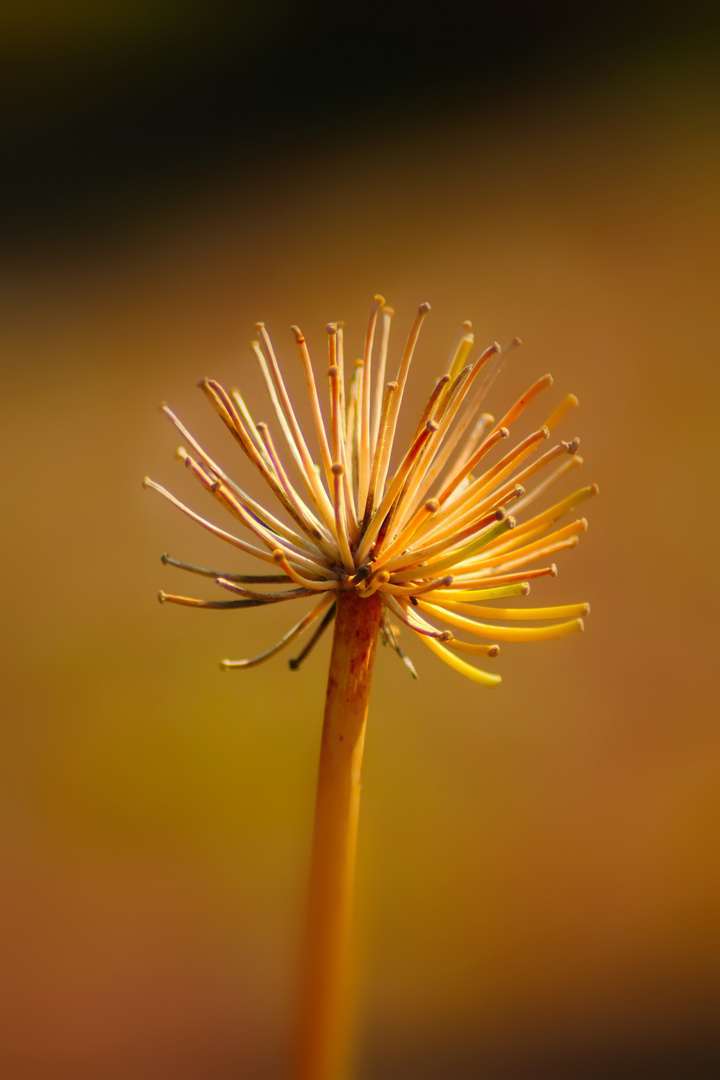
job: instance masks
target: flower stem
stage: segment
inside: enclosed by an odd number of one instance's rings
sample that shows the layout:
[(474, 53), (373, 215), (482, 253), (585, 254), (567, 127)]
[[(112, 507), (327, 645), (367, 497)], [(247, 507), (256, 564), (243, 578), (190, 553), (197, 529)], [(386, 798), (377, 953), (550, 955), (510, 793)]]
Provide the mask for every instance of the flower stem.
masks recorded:
[(363, 600), (354, 590), (339, 596), (330, 663), (319, 766), (306, 933), (302, 958), (296, 1067), (296, 1080), (337, 1080), (344, 1066), (347, 1035), (347, 1005), (350, 929), (360, 790), (360, 775), (373, 664), (382, 611), (382, 600), (377, 593)]

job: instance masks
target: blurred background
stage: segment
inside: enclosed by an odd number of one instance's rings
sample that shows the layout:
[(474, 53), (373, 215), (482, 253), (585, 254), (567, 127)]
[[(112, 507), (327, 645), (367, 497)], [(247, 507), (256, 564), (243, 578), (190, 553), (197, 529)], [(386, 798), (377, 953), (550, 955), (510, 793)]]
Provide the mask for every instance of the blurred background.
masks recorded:
[[(177, 0), (10, 2), (0, 13), (2, 276), (3, 587), (2, 982), (0, 1073), (9, 1080), (217, 1080), (279, 1076), (291, 1000), (290, 975), (304, 889), (329, 639), (293, 674), (282, 657), (253, 671), (220, 674), (218, 659), (251, 655), (272, 643), (296, 612), (200, 612), (157, 605), (156, 590), (191, 591), (181, 572), (160, 565), (161, 552), (221, 569), (251, 569), (140, 485), (146, 472), (203, 510), (203, 500), (173, 455), (178, 439), (156, 406), (166, 399), (242, 483), (244, 464), (195, 384), (205, 374), (240, 387), (259, 417), (268, 411), (248, 345), (257, 319), (267, 321), (293, 387), (299, 387), (289, 326), (300, 323), (319, 361), (328, 319), (345, 319), (348, 355), (360, 354), (371, 297), (379, 290), (395, 308), (393, 365), (419, 301), (433, 303), (411, 376), (415, 409), (441, 371), (461, 319), (472, 319), (479, 346), (519, 334), (525, 343), (492, 392), (496, 416), (544, 371), (555, 375), (552, 406), (571, 390), (582, 402), (560, 433), (582, 436), (583, 483), (599, 482), (587, 536), (532, 593), (538, 603), (592, 602), (585, 634), (546, 644), (506, 646), (495, 664), (505, 680), (493, 693), (467, 683), (410, 641), (419, 682), (385, 649), (378, 654), (365, 761), (359, 861), (360, 1080), (686, 1078), (717, 1076), (718, 912), (717, 470), (720, 26), (710, 4), (476, 4), (472, 15), (452, 0), (431, 15), (414, 8)], [(526, 430), (548, 415), (537, 405)]]

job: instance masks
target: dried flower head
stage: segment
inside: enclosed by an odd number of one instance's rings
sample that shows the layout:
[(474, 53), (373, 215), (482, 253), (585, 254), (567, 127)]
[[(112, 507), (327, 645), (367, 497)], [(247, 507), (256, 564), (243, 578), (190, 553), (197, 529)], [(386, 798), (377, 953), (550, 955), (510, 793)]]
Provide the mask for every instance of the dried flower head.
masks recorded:
[[(159, 600), (201, 608), (242, 608), (313, 597), (312, 609), (271, 648), (252, 659), (221, 662), (223, 668), (247, 668), (269, 659), (307, 630), (314, 629), (304, 649), (289, 665), (296, 669), (334, 617), (338, 593), (353, 589), (362, 598), (380, 592), (384, 606), (382, 640), (393, 647), (415, 673), (398, 644), (398, 628), (402, 623), (453, 669), (486, 686), (497, 685), (501, 677), (478, 669), (462, 656), (497, 656), (500, 642), (546, 640), (582, 630), (588, 604), (536, 608), (487, 606), (487, 602), (528, 594), (532, 578), (558, 574), (551, 557), (575, 544), (588, 525), (584, 517), (556, 529), (555, 524), (598, 490), (596, 485), (584, 487), (546, 509), (528, 516), (527, 509), (567, 472), (580, 464), (577, 439), (562, 441), (540, 453), (551, 432), (578, 402), (569, 394), (538, 429), (503, 454), (512, 424), (553, 380), (545, 374), (498, 420), (480, 408), (508, 353), (521, 344), (516, 338), (503, 349), (495, 343), (471, 360), (474, 341), (470, 322), (464, 323), (451, 352), (447, 373), (436, 381), (404, 454), (393, 463), (395, 435), (415, 346), (430, 304), (420, 305), (393, 382), (385, 382), (392, 309), (375, 296), (365, 337), (364, 355), (346, 382), (343, 354), (343, 323), (328, 324), (329, 420), (326, 424), (306, 340), (298, 327), (292, 327), (310, 398), (319, 465), (298, 422), (265, 324), (255, 325), (260, 338), (252, 344), (288, 454), (281, 455), (266, 423), (255, 423), (240, 393), (207, 378), (199, 384), (253, 467), (260, 473), (282, 508), (283, 518), (275, 516), (240, 487), (205, 451), (166, 404), (161, 407), (188, 444), (177, 455), (197, 479), (251, 536), (252, 542), (207, 521), (150, 478), (144, 482), (191, 518), (235, 548), (265, 563), (272, 572), (250, 575), (212, 571), (163, 556), (163, 562), (210, 578), (237, 598), (210, 601), (160, 593)], [(513, 625), (537, 620), (550, 622), (539, 627)], [(258, 585), (275, 585), (277, 591), (260, 591)], [(457, 638), (458, 630), (480, 641)]]

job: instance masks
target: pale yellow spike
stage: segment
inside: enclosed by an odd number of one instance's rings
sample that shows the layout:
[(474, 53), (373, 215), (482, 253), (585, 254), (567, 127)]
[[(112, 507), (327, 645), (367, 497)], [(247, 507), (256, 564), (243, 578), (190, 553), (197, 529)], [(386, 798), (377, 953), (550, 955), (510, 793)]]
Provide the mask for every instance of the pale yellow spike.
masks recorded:
[(311, 361), (305, 337), (299, 327), (294, 325), (291, 329), (294, 333), (304, 371), (318, 442), (327, 479), (329, 484), (331, 483), (331, 474), (332, 462), (327, 435), (321, 409)]
[[(573, 469), (583, 465), (584, 459), (578, 454), (574, 454), (566, 460), (549, 474), (545, 479), (534, 488), (530, 490), (516, 507), (517, 511), (521, 512), (534, 502), (564, 475)], [(521, 473), (517, 479), (521, 479), (523, 474)]]
[(298, 468), (302, 471), (303, 463), (298, 444), (292, 431), (280, 398), (277, 385), (275, 381), (266, 357), (263, 353), (259, 341), (252, 341), (251, 346), (257, 360), (279, 425), (291, 454)]
[(373, 398), (372, 415), (371, 446), (377, 448), (378, 436), (383, 399), (390, 327), (392, 317), (394, 313), (393, 309), (387, 305), (382, 308), (382, 317), (377, 369), (374, 381), (375, 385)]
[[(392, 400), (387, 425), (387, 429), (378, 472), (377, 493), (383, 494), (392, 452), (398, 417), (409, 370), (423, 321), (430, 310), (430, 304), (426, 302), (420, 305), (411, 329), (396, 378), (398, 389)], [(363, 506), (359, 503), (359, 514), (363, 513)]]
[(495, 687), (501, 683), (501, 676), (488, 673), (474, 667), (453, 654), (448, 648), (431, 638), (418, 635), (423, 642), (450, 667), (457, 672), (487, 688)]
[(497, 608), (479, 605), (473, 602), (461, 602), (461, 598), (456, 593), (449, 593), (436, 600), (431, 595), (424, 598), (429, 602), (437, 602), (449, 610), (477, 618), (495, 618), (505, 621), (526, 621), (581, 618), (589, 614), (590, 605), (586, 603), (539, 608)]
[(495, 554), (489, 550), (483, 560), (483, 566), (490, 567), (505, 564), (509, 558), (527, 557), (541, 551), (545, 552), (548, 545), (570, 538), (586, 531), (588, 526), (587, 519), (582, 518), (548, 535), (521, 548)]
[(460, 340), (449, 371), (450, 380), (454, 380), (466, 364), (467, 359), (474, 342), (474, 335), (469, 332), (463, 335)]
[(345, 505), (345, 494), (343, 482), (344, 466), (340, 463), (335, 463), (333, 467), (335, 519), (337, 537), (343, 564), (347, 570), (353, 571), (355, 566), (350, 546)]
[(390, 381), (385, 389), (385, 397), (383, 403), (373, 461), (367, 500), (364, 514), (363, 527), (367, 526), (374, 511), (376, 503), (383, 494), (379, 487), (379, 472), (384, 452), (390, 413), (393, 399), (398, 389), (398, 384)]
[(453, 588), (440, 590), (437, 597), (428, 591), (426, 599), (432, 602), (439, 602), (445, 604), (449, 600), (467, 603), (483, 600), (506, 598), (514, 596), (527, 595), (530, 590), (529, 584), (524, 581), (501, 586), (466, 590)]
[[(253, 439), (256, 446), (261, 455), (265, 456), (265, 449), (253, 419), (249, 411), (243, 398), (237, 389), (233, 389), (230, 396), (234, 402), (245, 425)], [(267, 458), (266, 456), (266, 464), (271, 464)]]
[(452, 640), (446, 643), (446, 647), (454, 651), (458, 651), (472, 655), (486, 655), (493, 658), (500, 654), (500, 646), (496, 644), (468, 643), (453, 636)]
[[(452, 371), (455, 361), (462, 346), (463, 339), (472, 334), (472, 324), (470, 320), (464, 320), (459, 329), (452, 347), (449, 353), (447, 369), (449, 374)], [(458, 367), (458, 372), (463, 367), (462, 363)]]
[(592, 484), (575, 492), (540, 514), (517, 525), (510, 542), (501, 542), (493, 545), (493, 551), (507, 550), (517, 547), (521, 543), (525, 543), (529, 536), (537, 535), (588, 499), (598, 494), (599, 489), (597, 484)]
[(546, 421), (545, 424), (550, 430), (557, 426), (569, 411), (579, 405), (578, 398), (573, 394), (568, 394), (566, 397)]
[(435, 545), (443, 541), (452, 545), (456, 537), (467, 534), (468, 528), (482, 519), (487, 519), (494, 513), (500, 510), (508, 510), (511, 503), (520, 498), (525, 492), (521, 485), (517, 485), (509, 492), (503, 492), (502, 497), (494, 491), (491, 496), (482, 499), (478, 505), (459, 506), (457, 514), (446, 516), (445, 520), (440, 519), (440, 510), (433, 520), (427, 522), (418, 540), (422, 540), (423, 545)]
[(468, 589), (482, 587), (493, 587), (507, 584), (526, 583), (531, 579), (547, 576), (558, 577), (557, 567), (554, 563), (546, 567), (509, 573), (501, 573), (482, 575), (478, 576), (474, 574), (457, 576), (453, 579), (456, 586)]
[[(502, 573), (524, 566), (528, 563), (557, 553), (561, 551), (573, 548), (578, 545), (578, 536), (574, 535), (560, 541), (552, 543), (528, 554), (521, 554), (516, 558), (517, 553), (509, 553), (513, 558), (506, 557), (506, 561), (498, 562), (498, 570)], [(471, 567), (472, 571), (481, 577), (482, 571), (489, 568), (479, 563)], [(523, 576), (527, 573), (523, 569)], [(464, 573), (469, 572), (465, 569)]]
[[(461, 561), (461, 552), (470, 546), (457, 547), (461, 542), (469, 537), (474, 537), (472, 544), (476, 550), (483, 546), (491, 536), (497, 535), (498, 522), (505, 523), (500, 531), (511, 528), (513, 519), (508, 520), (504, 510), (494, 511), (482, 518), (475, 518), (462, 530), (456, 533), (450, 542), (444, 538), (421, 548), (416, 547), (409, 551), (398, 554), (389, 559), (385, 565), (400, 580), (403, 574), (407, 577), (418, 564), (429, 566), (429, 573), (435, 575), (442, 569), (448, 569), (456, 561)], [(491, 527), (497, 531), (492, 532)]]
[(372, 379), (372, 355), (375, 332), (378, 314), (385, 301), (381, 294), (376, 294), (373, 301), (367, 327), (363, 360), (364, 364), (363, 390), (360, 413), (360, 445), (358, 479), (358, 508), (364, 508), (366, 506), (371, 467), (371, 401)]
[[(484, 519), (459, 535), (457, 540), (464, 539), (466, 535), (473, 535), (482, 526), (482, 531), (466, 544), (452, 550), (445, 556), (443, 552), (448, 550), (448, 545), (445, 541), (426, 549), (426, 553), (432, 551), (437, 552), (431, 557), (422, 557), (431, 574), (453, 570), (460, 564), (470, 559), (485, 548), (486, 544), (495, 537), (514, 527), (515, 519), (500, 509), (488, 519)], [(407, 579), (407, 575), (414, 574), (415, 570), (400, 570), (399, 566), (394, 572), (397, 580)]]
[(479, 637), (508, 642), (514, 642), (548, 640), (560, 638), (572, 633), (581, 632), (584, 628), (583, 620), (579, 618), (549, 626), (531, 627), (497, 626), (479, 622), (455, 613), (448, 606), (431, 604), (421, 599), (417, 602), (419, 608), (432, 617)]

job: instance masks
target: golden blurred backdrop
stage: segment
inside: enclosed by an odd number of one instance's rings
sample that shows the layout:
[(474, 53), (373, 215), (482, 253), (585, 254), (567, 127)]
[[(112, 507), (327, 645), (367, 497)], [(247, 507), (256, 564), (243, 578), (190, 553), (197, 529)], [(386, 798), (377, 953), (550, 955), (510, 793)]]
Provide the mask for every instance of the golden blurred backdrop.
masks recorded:
[[(45, 174), (34, 203), (18, 183), (2, 272), (4, 498), (2, 985), (0, 1070), (7, 1079), (202, 1080), (276, 1076), (288, 1023), (292, 959), (302, 902), (329, 640), (294, 674), (282, 657), (251, 671), (221, 674), (218, 659), (248, 655), (271, 643), (292, 616), (278, 610), (216, 613), (158, 606), (156, 590), (187, 587), (159, 554), (242, 571), (214, 541), (140, 486), (146, 472), (201, 509), (203, 503), (173, 455), (178, 440), (156, 407), (166, 399), (239, 479), (245, 464), (194, 384), (206, 374), (241, 387), (257, 413), (266, 407), (249, 348), (255, 320), (265, 319), (293, 386), (299, 387), (289, 326), (299, 322), (319, 358), (327, 320), (344, 319), (349, 353), (360, 352), (371, 296), (379, 290), (396, 309), (394, 359), (419, 301), (432, 302), (411, 381), (416, 408), (442, 369), (460, 320), (471, 318), (479, 345), (520, 335), (525, 345), (495, 386), (489, 407), (497, 415), (541, 373), (553, 372), (556, 392), (581, 398), (563, 436), (581, 435), (585, 481), (600, 483), (586, 538), (560, 560), (558, 581), (537, 581), (533, 597), (592, 603), (584, 636), (502, 649), (500, 689), (483, 692), (408, 643), (421, 678), (415, 683), (393, 654), (379, 650), (367, 740), (359, 860), (361, 1078), (710, 1077), (718, 983), (716, 511), (720, 148), (716, 55), (710, 30), (675, 49), (672, 20), (643, 52), (644, 23), (625, 28), (627, 49), (604, 49), (554, 79), (539, 62), (520, 81), (508, 41), (492, 54), (450, 8), (440, 46), (457, 37), (457, 65), (495, 66), (474, 94), (447, 74), (365, 111), (354, 97), (314, 124), (312, 100), (300, 132), (272, 126), (254, 149), (255, 119), (219, 130), (204, 162), (157, 169), (143, 142), (145, 172), (127, 166), (113, 188), (71, 126), (99, 77), (89, 61), (69, 91), (76, 52), (110, 73), (153, 53), (168, 26), (179, 58), (193, 55), (194, 21), (155, 3), (146, 21), (87, 30), (79, 3), (65, 30), (39, 5), (35, 23), (7, 20), (5, 48), (13, 54), (18, 160)], [(233, 43), (242, 64), (244, 34), (289, 34), (297, 8), (276, 4), (237, 30)], [(329, 57), (337, 80), (368, 79), (352, 50), (352, 25)], [(124, 139), (143, 116), (114, 102), (113, 122)], [(21, 90), (46, 63), (54, 73), (33, 101)], [(239, 158), (216, 153), (223, 142), (243, 145)], [(101, 128), (110, 75), (92, 123)], [(402, 53), (398, 82), (414, 63)], [(98, 61), (101, 38), (113, 60)]]

